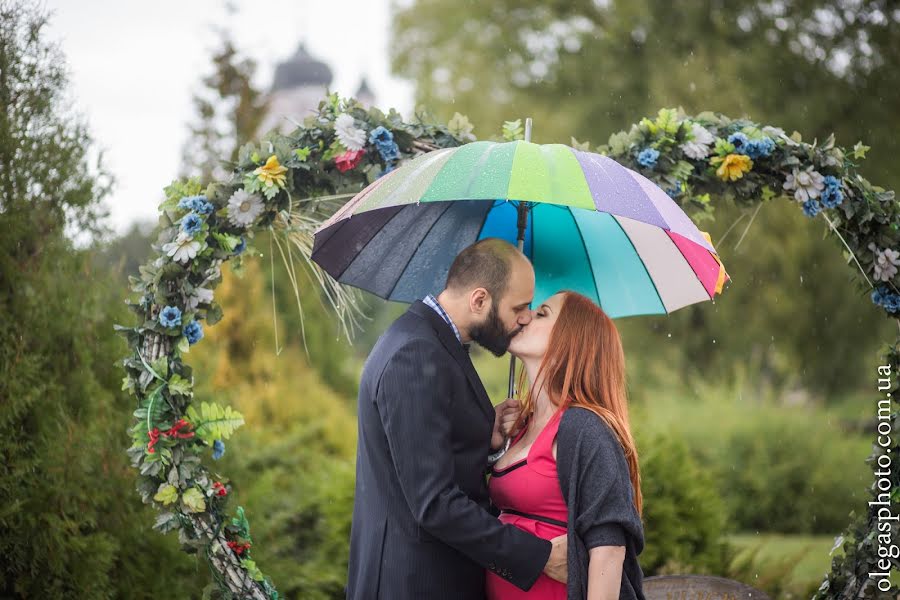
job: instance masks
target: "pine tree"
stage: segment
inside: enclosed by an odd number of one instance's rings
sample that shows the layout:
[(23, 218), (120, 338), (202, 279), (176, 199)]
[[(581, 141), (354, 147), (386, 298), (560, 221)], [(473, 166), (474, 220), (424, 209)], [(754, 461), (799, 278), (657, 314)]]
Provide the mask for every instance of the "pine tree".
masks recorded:
[(65, 61), (60, 51), (46, 40), (47, 15), (23, 2), (0, 0), (0, 232), (0, 424), (0, 593), (2, 597), (78, 598), (140, 597), (198, 597), (191, 573), (193, 560), (179, 553), (174, 541), (151, 532), (153, 512), (140, 505), (124, 449), (129, 442), (125, 429), (131, 409), (120, 391), (121, 371), (114, 365), (124, 349), (111, 324), (125, 319), (122, 290), (106, 273), (92, 268), (92, 252), (74, 248), (69, 233), (84, 242), (104, 233), (102, 202), (109, 179), (87, 160), (93, 143), (82, 123), (65, 109)]

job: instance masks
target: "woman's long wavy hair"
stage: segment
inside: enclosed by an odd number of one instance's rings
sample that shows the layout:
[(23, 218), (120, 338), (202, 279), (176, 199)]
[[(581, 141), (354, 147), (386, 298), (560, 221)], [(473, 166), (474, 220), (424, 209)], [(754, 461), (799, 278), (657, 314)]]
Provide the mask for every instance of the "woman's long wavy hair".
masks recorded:
[[(629, 467), (634, 500), (638, 514), (642, 516), (642, 500), (638, 454), (630, 429), (628, 411), (624, 352), (618, 331), (611, 318), (586, 296), (569, 290), (562, 290), (564, 301), (551, 332), (547, 350), (535, 378), (546, 388), (552, 403), (560, 409), (576, 406), (591, 410), (607, 423), (615, 433), (623, 448)], [(536, 390), (528, 389), (527, 393), (523, 392), (527, 383), (524, 367), (519, 373), (518, 398), (522, 407), (522, 413), (514, 430), (518, 430), (533, 412)]]

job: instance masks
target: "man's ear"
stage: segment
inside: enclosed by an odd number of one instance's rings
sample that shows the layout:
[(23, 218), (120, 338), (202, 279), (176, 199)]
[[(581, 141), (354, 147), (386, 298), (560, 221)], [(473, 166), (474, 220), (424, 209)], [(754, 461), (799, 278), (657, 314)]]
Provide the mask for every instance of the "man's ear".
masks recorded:
[(469, 308), (471, 312), (479, 315), (486, 314), (491, 309), (491, 298), (489, 292), (484, 288), (479, 287), (472, 291), (469, 298)]

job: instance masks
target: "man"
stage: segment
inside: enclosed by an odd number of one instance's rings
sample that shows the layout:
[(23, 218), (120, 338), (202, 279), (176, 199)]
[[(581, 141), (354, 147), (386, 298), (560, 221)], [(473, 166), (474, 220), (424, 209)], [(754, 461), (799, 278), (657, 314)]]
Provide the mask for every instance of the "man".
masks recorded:
[(481, 600), (484, 596), (484, 569), (489, 569), (526, 591), (543, 571), (562, 582), (566, 576), (566, 536), (547, 541), (500, 522), (491, 512), (485, 476), (490, 452), (501, 445), (500, 418), (509, 401), (495, 410), (468, 355), (468, 343), (475, 341), (498, 357), (505, 353), (512, 337), (530, 321), (535, 279), (530, 261), (516, 248), (500, 238), (486, 238), (463, 250), (451, 265), (443, 292), (415, 302), (379, 339), (364, 365), (358, 399), (359, 427), (356, 488), (349, 563), (348, 600), (386, 599), (391, 600)]

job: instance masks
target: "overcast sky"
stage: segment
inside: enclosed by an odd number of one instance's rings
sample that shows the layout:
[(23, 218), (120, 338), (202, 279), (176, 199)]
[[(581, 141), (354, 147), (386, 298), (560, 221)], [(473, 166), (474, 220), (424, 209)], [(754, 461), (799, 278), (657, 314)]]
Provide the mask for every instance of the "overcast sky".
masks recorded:
[(387, 55), (390, 19), (389, 0), (367, 0), (340, 2), (270, 0), (266, 2), (233, 1), (235, 12), (230, 14), (221, 0), (155, 0), (151, 2), (128, 2), (109, 0), (45, 0), (45, 6), (52, 12), (50, 38), (60, 43), (68, 62), (76, 107), (88, 118), (90, 129), (105, 154), (106, 167), (116, 178), (115, 190), (108, 200), (113, 228), (122, 233), (136, 218), (154, 220), (164, 186), (177, 176), (181, 150), (192, 115), (191, 95), (211, 68), (210, 55), (219, 43), (215, 27), (228, 26), (240, 51), (258, 61), (258, 85), (268, 90), (276, 64), (291, 56), (303, 39), (309, 52), (329, 64), (335, 77), (331, 88), (346, 97), (353, 94), (365, 73), (381, 109), (395, 108), (407, 116), (412, 108), (413, 84), (390, 76)]

